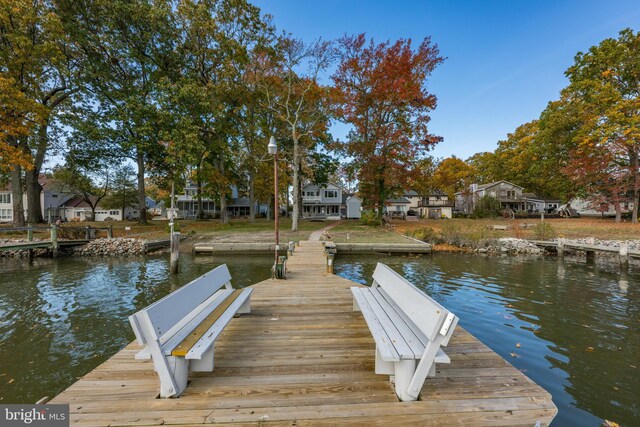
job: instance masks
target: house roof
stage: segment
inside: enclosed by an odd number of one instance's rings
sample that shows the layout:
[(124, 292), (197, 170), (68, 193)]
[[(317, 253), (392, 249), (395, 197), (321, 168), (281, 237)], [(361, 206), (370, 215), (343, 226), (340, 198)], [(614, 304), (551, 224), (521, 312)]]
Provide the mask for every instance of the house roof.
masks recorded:
[[(72, 208), (78, 207), (81, 208), (90, 208), (91, 206), (85, 200), (84, 201), (82, 196), (74, 196), (60, 206)], [(93, 203), (97, 202), (97, 197), (95, 196), (89, 196), (89, 200)]]
[(501, 183), (505, 183), (521, 189), (525, 188), (512, 183), (505, 180), (499, 180), (501, 181), (496, 181), (491, 183), (478, 185), (476, 190), (481, 190), (489, 188), (497, 185)]
[(398, 197), (400, 198), (388, 199), (386, 201), (387, 203), (392, 204), (410, 204), (411, 202), (407, 199), (404, 197)]
[(408, 196), (411, 197), (420, 195), (415, 191), (413, 190), (407, 190), (409, 191), (405, 191), (404, 196)]

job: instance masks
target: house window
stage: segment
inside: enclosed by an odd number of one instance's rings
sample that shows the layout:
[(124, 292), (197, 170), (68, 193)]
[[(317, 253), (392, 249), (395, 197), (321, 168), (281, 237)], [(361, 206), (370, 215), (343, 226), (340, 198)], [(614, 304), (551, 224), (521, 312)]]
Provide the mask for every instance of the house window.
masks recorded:
[(329, 214), (338, 214), (339, 212), (339, 206), (335, 205), (332, 205), (327, 208), (329, 208), (328, 211)]
[(0, 194), (0, 203), (6, 204), (10, 204), (11, 202), (11, 193), (2, 193), (4, 194)]
[(12, 218), (12, 209), (0, 209), (0, 220), (11, 220)]
[(324, 194), (326, 198), (336, 198), (338, 197), (338, 193), (337, 190), (325, 190)]
[(77, 211), (76, 213), (75, 211), (75, 217), (80, 218), (81, 216), (81, 212)]
[(115, 210), (111, 210), (110, 212), (109, 210), (109, 215), (113, 215), (114, 216), (119, 215), (119, 211)]

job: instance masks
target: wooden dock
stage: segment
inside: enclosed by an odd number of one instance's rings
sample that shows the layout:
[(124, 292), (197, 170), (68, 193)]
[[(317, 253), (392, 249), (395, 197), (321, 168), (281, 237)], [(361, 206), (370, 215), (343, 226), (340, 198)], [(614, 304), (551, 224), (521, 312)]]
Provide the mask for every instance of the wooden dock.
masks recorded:
[[(406, 243), (334, 243), (338, 253), (347, 254), (370, 254), (374, 253), (387, 254), (420, 254), (431, 253), (431, 245), (426, 243), (415, 243), (410, 242)], [(273, 253), (275, 249), (275, 243), (239, 243), (227, 242), (221, 243), (211, 242), (194, 244), (192, 252), (195, 254), (213, 254), (236, 253), (245, 253), (247, 254), (256, 253), (266, 254)]]
[(267, 280), (253, 286), (252, 313), (233, 319), (216, 344), (215, 369), (212, 373), (194, 373), (184, 394), (179, 399), (157, 399), (159, 382), (150, 362), (133, 360), (139, 345), (132, 343), (56, 397), (50, 403), (70, 403), (72, 425), (96, 426), (111, 425), (194, 425), (214, 423), (244, 425), (310, 426), (377, 425), (537, 425), (547, 425), (558, 412), (549, 394), (459, 326), (446, 350), (452, 364), (438, 366), (437, 377), (427, 379), (418, 402), (399, 402), (387, 377), (374, 374), (374, 342), (361, 314), (352, 310), (351, 281), (326, 273), (324, 250), (321, 242), (301, 242), (288, 263), (288, 280)]

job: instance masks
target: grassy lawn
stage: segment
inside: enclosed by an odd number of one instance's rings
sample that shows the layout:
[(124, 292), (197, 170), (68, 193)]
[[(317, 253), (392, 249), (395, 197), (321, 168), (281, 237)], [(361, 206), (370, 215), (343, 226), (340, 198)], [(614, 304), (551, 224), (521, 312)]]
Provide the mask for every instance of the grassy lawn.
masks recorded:
[[(534, 227), (540, 223), (539, 219), (510, 220), (509, 219), (477, 219), (425, 220), (410, 222), (398, 220), (393, 222), (394, 228), (365, 226), (358, 221), (344, 221), (327, 232), (333, 241), (343, 243), (408, 243), (403, 234), (430, 241), (475, 241), (505, 237), (536, 239), (540, 238), (539, 231)], [(271, 242), (274, 238), (273, 221), (258, 218), (253, 224), (245, 219), (235, 219), (224, 225), (218, 220), (207, 220), (203, 221), (185, 220), (178, 221), (178, 230), (184, 235), (190, 235), (201, 241), (238, 242)], [(640, 239), (640, 225), (627, 222), (616, 224), (612, 219), (588, 218), (577, 219), (548, 219), (544, 221), (550, 228), (551, 237), (581, 238), (592, 237), (599, 239)], [(105, 227), (112, 224), (115, 237), (132, 237), (152, 239), (166, 238), (168, 234), (168, 223), (164, 221), (150, 221), (148, 225), (140, 225), (134, 222), (97, 222), (65, 223), (62, 227)], [(330, 221), (318, 222), (300, 221), (298, 232), (290, 232), (291, 222), (289, 218), (280, 218), (280, 238), (283, 243), (292, 240), (305, 240), (314, 231), (330, 225)], [(0, 233), (0, 238), (26, 238), (26, 231), (17, 233)], [(48, 239), (49, 231), (35, 231), (34, 237)], [(507, 226), (508, 230), (492, 230), (487, 227), (494, 225)], [(534, 228), (524, 228), (520, 224), (529, 224)], [(102, 231), (97, 236), (106, 236), (106, 232)], [(7, 224), (1, 227), (11, 227)]]
[[(540, 223), (540, 219), (519, 219), (513, 220), (498, 218), (500, 219), (462, 219), (440, 220), (423, 220), (416, 222), (399, 221), (395, 223), (397, 232), (409, 234), (425, 234), (446, 235), (459, 234), (475, 240), (480, 239), (507, 237), (530, 239), (537, 239), (541, 237), (535, 227)], [(640, 239), (640, 224), (633, 224), (626, 222), (616, 224), (612, 219), (589, 218), (566, 219), (544, 219), (545, 224), (549, 225), (552, 237), (580, 238), (593, 237), (597, 239), (607, 240), (628, 239), (626, 240)], [(507, 226), (508, 230), (491, 230), (486, 227), (494, 225)], [(531, 228), (523, 228), (521, 224), (528, 224), (534, 226)]]
[(329, 230), (328, 233), (332, 240), (337, 243), (410, 243), (410, 241), (395, 231), (391, 229), (380, 227), (372, 227), (363, 225), (358, 221), (344, 221), (339, 225)]

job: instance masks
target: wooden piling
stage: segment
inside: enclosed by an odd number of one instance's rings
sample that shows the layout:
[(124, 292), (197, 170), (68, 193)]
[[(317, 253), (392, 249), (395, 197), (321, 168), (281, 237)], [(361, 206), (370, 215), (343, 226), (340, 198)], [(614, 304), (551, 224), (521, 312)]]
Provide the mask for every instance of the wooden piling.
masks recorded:
[(57, 225), (53, 224), (50, 231), (52, 250), (53, 248), (53, 258), (57, 258), (59, 254), (58, 235), (57, 231), (58, 231)]
[(170, 250), (170, 272), (173, 274), (177, 274), (178, 270), (179, 251), (180, 237), (180, 232), (175, 232), (171, 235)]
[(566, 242), (566, 238), (562, 237), (561, 237), (557, 239), (557, 254), (559, 258), (562, 258), (564, 255), (564, 247)]
[(620, 243), (619, 252), (620, 269), (627, 271), (629, 263), (628, 262), (628, 245), (629, 247), (628, 241), (624, 241)]
[[(32, 242), (33, 240), (33, 224), (29, 223), (28, 226), (27, 234), (27, 238), (28, 242)], [(33, 250), (34, 249), (30, 248), (27, 251), (28, 257), (28, 261), (30, 264), (33, 260), (34, 255), (33, 254)]]

